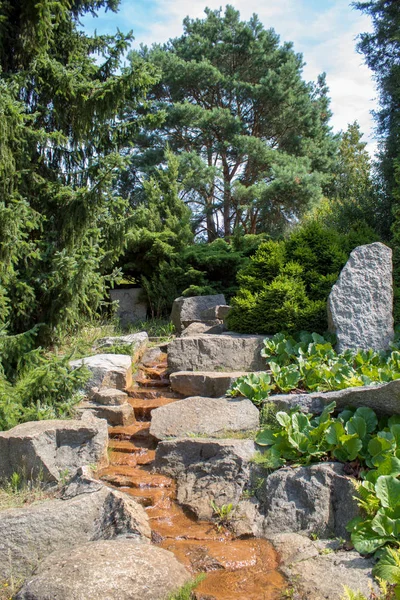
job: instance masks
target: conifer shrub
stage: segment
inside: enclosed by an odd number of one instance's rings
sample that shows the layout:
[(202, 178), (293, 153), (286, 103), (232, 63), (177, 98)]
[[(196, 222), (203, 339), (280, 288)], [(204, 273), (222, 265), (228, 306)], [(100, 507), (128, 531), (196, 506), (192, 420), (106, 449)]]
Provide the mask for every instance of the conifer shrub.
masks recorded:
[(372, 231), (352, 232), (345, 235), (324, 226), (315, 221), (311, 221), (297, 229), (285, 240), (263, 242), (245, 266), (238, 274), (239, 291), (231, 302), (232, 310), (228, 318), (228, 325), (231, 330), (243, 333), (273, 334), (279, 332), (291, 333), (303, 330), (311, 330), (321, 333), (327, 330), (327, 315), (326, 304), (329, 293), (348, 257), (350, 251), (357, 245), (374, 241)]
[(35, 347), (38, 327), (25, 333), (14, 336), (5, 335), (0, 332), (0, 431), (9, 429), (23, 422), (46, 419), (66, 418), (72, 415), (74, 405), (83, 397), (80, 391), (90, 375), (86, 367), (74, 370), (69, 367), (70, 356), (59, 356)]

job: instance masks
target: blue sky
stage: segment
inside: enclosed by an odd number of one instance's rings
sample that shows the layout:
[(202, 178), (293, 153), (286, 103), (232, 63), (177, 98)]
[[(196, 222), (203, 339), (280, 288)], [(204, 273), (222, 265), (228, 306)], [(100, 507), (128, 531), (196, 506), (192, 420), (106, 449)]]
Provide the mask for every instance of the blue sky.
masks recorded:
[[(359, 32), (370, 30), (370, 19), (351, 7), (348, 0), (260, 0), (239, 0), (228, 2), (240, 11), (242, 19), (248, 19), (253, 13), (257, 14), (266, 28), (273, 27), (280, 36), (282, 41), (293, 41), (295, 51), (302, 53), (305, 61), (304, 76), (306, 80), (315, 80), (318, 74), (325, 71), (332, 101), (331, 107), (334, 114), (331, 123), (335, 131), (346, 128), (348, 123), (358, 120), (369, 144), (368, 148), (372, 155), (376, 147), (373, 137), (373, 122), (370, 111), (376, 108), (376, 92), (370, 71), (363, 63), (363, 57), (355, 51), (355, 38)], [(203, 16), (205, 6), (215, 9), (226, 6), (219, 0), (134, 0), (121, 0), (119, 13), (101, 11), (96, 19), (88, 16), (83, 19), (84, 26), (91, 32), (96, 29), (98, 33), (114, 33), (117, 27), (124, 32), (132, 30), (135, 36), (134, 47), (142, 43), (150, 45), (154, 42), (163, 42), (182, 33), (182, 19), (188, 15), (193, 18)]]

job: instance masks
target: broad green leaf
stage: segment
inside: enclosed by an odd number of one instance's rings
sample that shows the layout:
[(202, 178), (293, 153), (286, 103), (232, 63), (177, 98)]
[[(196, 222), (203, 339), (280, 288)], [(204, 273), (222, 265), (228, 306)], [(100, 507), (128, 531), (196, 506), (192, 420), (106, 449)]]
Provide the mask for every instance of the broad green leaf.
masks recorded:
[(291, 423), (291, 419), (288, 413), (281, 411), (276, 414), (276, 419), (281, 426), (285, 428), (289, 427)]
[(382, 537), (373, 531), (369, 523), (365, 522), (363, 526), (359, 526), (351, 535), (351, 539), (353, 544), (356, 550), (361, 554), (371, 554), (375, 552), (389, 541), (391, 541), (391, 537)]
[(365, 407), (360, 407), (355, 412), (354, 416), (359, 416), (363, 418), (366, 423), (367, 429), (367, 433), (372, 433), (376, 429), (378, 422), (375, 412), (371, 408)]
[(377, 497), (379, 498), (383, 507), (394, 508), (400, 503), (400, 480), (399, 480), (392, 476), (380, 476), (377, 480), (375, 487)]
[(310, 443), (308, 437), (304, 434), (300, 432), (293, 432), (292, 434), (288, 436), (289, 442), (297, 449), (302, 453), (306, 452)]
[(272, 445), (276, 442), (276, 438), (273, 431), (269, 429), (264, 429), (259, 432), (256, 436), (255, 441), (258, 445), (263, 446), (267, 446)]
[(372, 457), (382, 457), (383, 456), (382, 460), (384, 460), (386, 454), (390, 451), (392, 447), (392, 442), (384, 438), (374, 437), (368, 442), (368, 451)]
[(382, 512), (378, 510), (378, 514), (372, 519), (371, 524), (371, 528), (379, 535), (383, 537), (393, 536), (398, 527), (398, 523), (392, 519)]
[(397, 448), (400, 448), (400, 424), (393, 424), (390, 426), (390, 430), (394, 438), (395, 443)]
[(327, 431), (325, 435), (325, 438), (328, 443), (332, 445), (338, 445), (339, 443), (340, 437), (344, 435), (345, 431), (343, 426), (341, 422), (335, 421), (337, 422), (332, 423)]
[(355, 459), (362, 448), (362, 443), (360, 439), (356, 438), (346, 440), (343, 444), (343, 449), (347, 452), (349, 461), (355, 460)]
[(367, 426), (365, 421), (362, 417), (354, 415), (346, 424), (345, 429), (349, 435), (357, 434), (360, 439), (362, 439), (365, 437), (367, 430)]
[(378, 577), (391, 584), (400, 584), (400, 555), (399, 550), (392, 548), (385, 548), (381, 553), (379, 561), (372, 570), (374, 577)]

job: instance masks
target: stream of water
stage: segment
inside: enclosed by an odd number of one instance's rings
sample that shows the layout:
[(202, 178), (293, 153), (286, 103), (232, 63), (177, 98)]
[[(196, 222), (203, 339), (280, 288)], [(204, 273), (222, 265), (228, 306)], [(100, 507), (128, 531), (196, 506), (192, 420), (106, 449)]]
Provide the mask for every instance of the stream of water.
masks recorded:
[(136, 421), (133, 425), (109, 428), (110, 465), (100, 472), (101, 480), (133, 496), (137, 502), (144, 506), (149, 516), (153, 543), (172, 552), (181, 563), (193, 574), (206, 573), (206, 577), (195, 590), (196, 600), (278, 600), (287, 583), (278, 570), (278, 555), (266, 540), (255, 538), (240, 539), (233, 536), (228, 529), (217, 527), (215, 523), (197, 520), (181, 508), (176, 501), (176, 486), (174, 481), (168, 477), (153, 472), (152, 464), (155, 457), (156, 441), (149, 434), (151, 411), (156, 408), (178, 400), (170, 390), (167, 374), (166, 354), (160, 354), (155, 363), (140, 364), (135, 386), (129, 390), (130, 402), (135, 411)]

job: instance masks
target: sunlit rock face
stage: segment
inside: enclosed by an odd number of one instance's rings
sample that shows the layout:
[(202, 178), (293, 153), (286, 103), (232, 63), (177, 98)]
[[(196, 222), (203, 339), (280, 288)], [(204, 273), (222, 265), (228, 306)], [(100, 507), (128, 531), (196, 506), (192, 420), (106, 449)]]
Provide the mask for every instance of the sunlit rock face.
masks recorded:
[(337, 335), (337, 351), (342, 352), (348, 349), (366, 349), (383, 350), (387, 349), (394, 335), (393, 322), (393, 291), (392, 268), (392, 250), (380, 242), (361, 246), (353, 250), (348, 261), (340, 274), (338, 281), (333, 287), (328, 300), (328, 317), (329, 329)]

